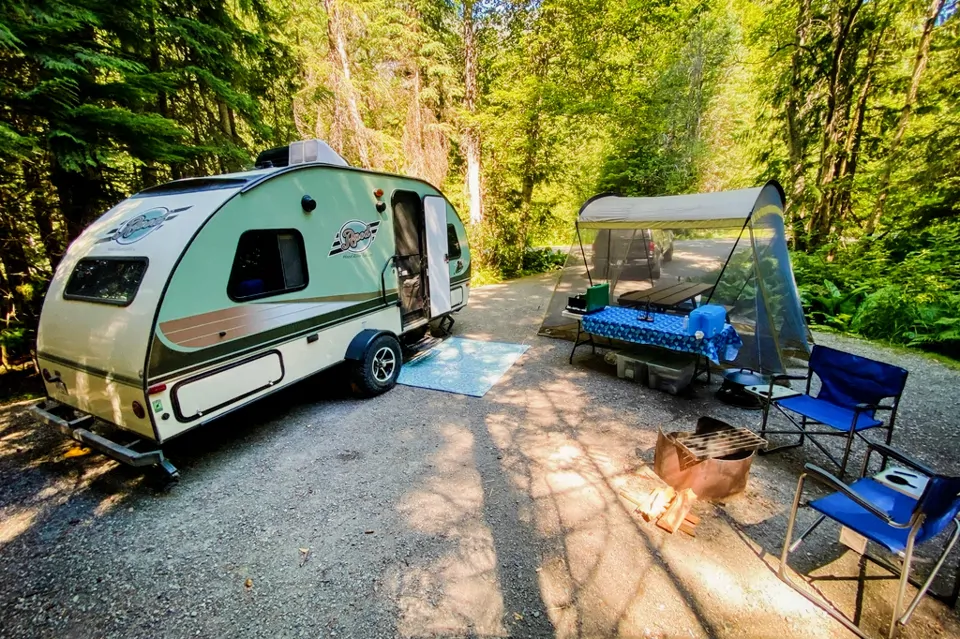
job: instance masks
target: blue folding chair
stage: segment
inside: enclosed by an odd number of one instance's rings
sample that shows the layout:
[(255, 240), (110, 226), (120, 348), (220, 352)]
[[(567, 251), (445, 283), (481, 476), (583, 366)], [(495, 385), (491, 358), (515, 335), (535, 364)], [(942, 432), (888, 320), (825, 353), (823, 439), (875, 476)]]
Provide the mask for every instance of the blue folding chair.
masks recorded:
[[(882, 559), (868, 554), (863, 556), (899, 576), (899, 589), (888, 634), (892, 638), (900, 625), (905, 625), (926, 593), (960, 535), (960, 477), (950, 477), (938, 474), (928, 467), (883, 444), (869, 442), (859, 479), (848, 485), (819, 467), (808, 463), (801, 475), (788, 522), (778, 575), (785, 582), (861, 637), (868, 637), (863, 631), (826, 601), (798, 587), (787, 577), (788, 553), (795, 551), (805, 538), (827, 518), (851, 529), (873, 542), (903, 557), (903, 565), (899, 568)], [(883, 456), (883, 467), (890, 458), (926, 476), (929, 481), (918, 500), (865, 475), (874, 449)], [(921, 585), (909, 577), (915, 547), (930, 540), (946, 529), (951, 522), (955, 528), (927, 579)], [(792, 543), (793, 532), (805, 482), (809, 479), (838, 491), (805, 504), (820, 513), (815, 522)], [(904, 612), (903, 603), (908, 581), (920, 590)], [(951, 595), (944, 597), (951, 607), (955, 606), (960, 592), (960, 575), (958, 575)]]
[[(799, 429), (800, 437), (799, 442), (766, 449), (765, 454), (803, 445), (806, 436), (840, 469), (840, 478), (844, 476), (854, 436), (863, 437), (863, 431), (875, 428), (887, 429), (885, 444), (890, 444), (899, 402), (905, 386), (908, 373), (905, 369), (827, 347), (815, 345), (812, 350), (806, 376), (775, 375), (771, 378), (770, 397), (775, 383), (784, 380), (806, 380), (806, 392), (802, 394), (764, 402), (760, 437), (770, 434), (795, 434)], [(766, 429), (770, 406), (776, 407), (797, 430), (773, 431)], [(816, 440), (815, 436), (839, 436), (847, 438), (841, 461)], [(820, 378), (820, 389), (816, 395), (810, 395), (813, 374)], [(831, 427), (830, 431), (811, 431), (807, 428), (810, 424)], [(890, 411), (886, 423), (876, 417), (877, 411)], [(799, 424), (790, 413), (801, 415)], [(884, 399), (891, 399), (891, 404), (881, 404)]]

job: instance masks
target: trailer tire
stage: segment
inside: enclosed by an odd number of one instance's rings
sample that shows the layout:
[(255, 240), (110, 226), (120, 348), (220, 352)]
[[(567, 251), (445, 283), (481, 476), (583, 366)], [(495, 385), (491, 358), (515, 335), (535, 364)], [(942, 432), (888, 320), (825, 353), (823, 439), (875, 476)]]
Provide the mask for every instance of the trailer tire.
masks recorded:
[(372, 397), (385, 392), (395, 386), (402, 364), (402, 355), (399, 341), (391, 335), (382, 334), (371, 341), (360, 359), (350, 362), (351, 370), (352, 386), (355, 392), (364, 397)]

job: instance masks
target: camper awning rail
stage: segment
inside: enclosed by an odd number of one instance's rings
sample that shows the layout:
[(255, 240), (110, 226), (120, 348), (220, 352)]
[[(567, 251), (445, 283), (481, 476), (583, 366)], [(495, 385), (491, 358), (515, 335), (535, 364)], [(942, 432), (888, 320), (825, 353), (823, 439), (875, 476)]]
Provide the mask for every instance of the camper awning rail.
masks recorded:
[(179, 180), (152, 187), (131, 196), (131, 199), (195, 192), (228, 189), (238, 189), (250, 182), (260, 177), (259, 173), (246, 177), (214, 178), (199, 178)]

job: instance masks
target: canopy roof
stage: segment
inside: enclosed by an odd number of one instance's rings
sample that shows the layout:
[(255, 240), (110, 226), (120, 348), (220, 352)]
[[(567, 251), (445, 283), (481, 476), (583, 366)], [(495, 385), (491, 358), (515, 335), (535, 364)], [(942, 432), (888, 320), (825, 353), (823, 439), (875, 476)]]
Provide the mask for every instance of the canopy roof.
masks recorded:
[(783, 191), (779, 184), (771, 180), (763, 187), (717, 192), (655, 197), (623, 197), (611, 195), (598, 196), (590, 200), (581, 208), (578, 218), (578, 227), (586, 229), (643, 229), (656, 228), (671, 229), (694, 228), (698, 229), (719, 228), (741, 228), (753, 213), (763, 207), (771, 205), (782, 211), (784, 203)]

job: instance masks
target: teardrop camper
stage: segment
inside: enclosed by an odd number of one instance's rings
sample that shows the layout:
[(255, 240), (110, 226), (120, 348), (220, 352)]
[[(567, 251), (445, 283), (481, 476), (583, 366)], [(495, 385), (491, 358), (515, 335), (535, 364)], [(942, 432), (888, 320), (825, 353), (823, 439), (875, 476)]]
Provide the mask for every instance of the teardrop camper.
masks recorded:
[(142, 451), (112, 441), (86, 428), (96, 417), (138, 436), (140, 444), (157, 445), (319, 371), (347, 360), (355, 387), (364, 395), (378, 394), (394, 386), (402, 364), (400, 339), (417, 339), (431, 322), (453, 323), (450, 315), (468, 302), (470, 257), (464, 226), (441, 191), (419, 179), (353, 168), (322, 141), (310, 140), (261, 153), (254, 171), (180, 180), (150, 188), (124, 200), (92, 224), (72, 243), (57, 269), (45, 299), (38, 332), (38, 358), (49, 399), (34, 408), (39, 418), (110, 456), (135, 465), (157, 465), (175, 477), (176, 470), (158, 449)]

